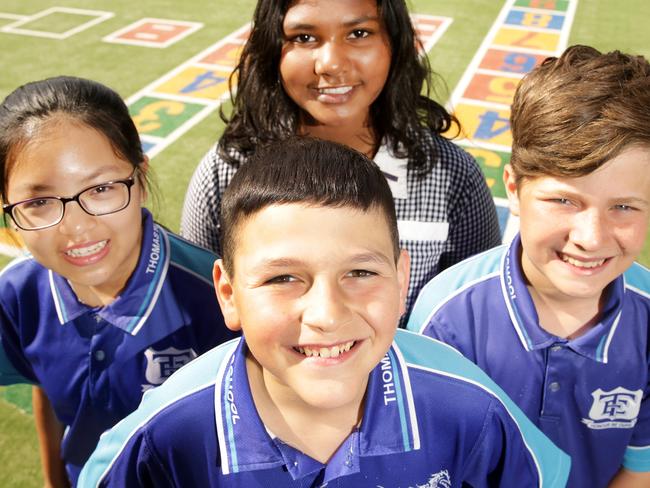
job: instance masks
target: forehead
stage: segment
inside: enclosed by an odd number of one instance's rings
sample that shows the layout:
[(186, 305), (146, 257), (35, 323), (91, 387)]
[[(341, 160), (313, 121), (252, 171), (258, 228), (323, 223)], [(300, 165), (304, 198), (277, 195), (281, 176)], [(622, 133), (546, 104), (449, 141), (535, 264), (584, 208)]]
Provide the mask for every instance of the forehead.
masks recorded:
[(314, 262), (333, 262), (344, 261), (353, 255), (361, 253), (376, 253), (392, 261), (393, 257), (392, 237), (387, 219), (379, 207), (374, 206), (366, 211), (348, 206), (336, 207), (292, 203), (268, 206), (241, 221), (235, 233), (234, 257), (238, 267), (242, 261), (257, 262), (274, 259), (295, 259)]
[(314, 25), (335, 24), (342, 24), (377, 18), (378, 16), (378, 7), (375, 0), (299, 0), (290, 3), (284, 18), (284, 24), (285, 28), (299, 26), (306, 23)]
[(570, 177), (542, 175), (523, 179), (520, 185), (520, 190), (533, 189), (547, 191), (576, 191), (595, 198), (624, 198), (629, 197), (650, 199), (650, 147), (637, 145), (628, 147), (594, 171), (584, 176)]

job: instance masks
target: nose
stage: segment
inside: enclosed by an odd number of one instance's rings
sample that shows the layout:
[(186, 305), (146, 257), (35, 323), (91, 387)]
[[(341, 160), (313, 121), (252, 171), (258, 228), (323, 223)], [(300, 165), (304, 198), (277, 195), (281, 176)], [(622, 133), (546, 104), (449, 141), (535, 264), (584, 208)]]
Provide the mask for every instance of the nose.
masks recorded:
[(314, 69), (316, 74), (320, 76), (335, 76), (346, 70), (347, 58), (345, 54), (345, 47), (334, 41), (323, 43), (319, 48), (315, 50), (315, 60)]
[(65, 235), (80, 235), (95, 227), (95, 217), (85, 212), (76, 201), (71, 201), (66, 204), (63, 217), (58, 226), (59, 232)]
[(323, 279), (315, 281), (309, 290), (303, 297), (304, 305), (302, 313), (302, 323), (308, 327), (323, 332), (329, 332), (337, 329), (349, 320), (349, 312), (344, 295), (339, 286), (334, 280)]
[(596, 209), (589, 209), (574, 215), (570, 238), (572, 243), (582, 250), (589, 251), (599, 250), (606, 241), (608, 232), (607, 225), (608, 225), (600, 211)]

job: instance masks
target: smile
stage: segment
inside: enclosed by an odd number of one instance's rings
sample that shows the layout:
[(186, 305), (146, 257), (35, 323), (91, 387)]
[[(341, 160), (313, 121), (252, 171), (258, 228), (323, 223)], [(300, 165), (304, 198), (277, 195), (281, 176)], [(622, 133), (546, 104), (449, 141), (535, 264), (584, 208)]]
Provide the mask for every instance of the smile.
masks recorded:
[(321, 94), (328, 95), (341, 95), (349, 93), (353, 88), (350, 86), (340, 86), (342, 87), (322, 88), (318, 88), (318, 92)]
[(65, 251), (65, 254), (71, 257), (83, 257), (95, 254), (105, 248), (109, 240), (103, 240), (92, 245), (85, 247), (80, 247), (72, 249)]
[(588, 269), (595, 268), (601, 266), (605, 263), (606, 259), (602, 259), (593, 261), (580, 261), (563, 254), (560, 254), (561, 259), (566, 262), (576, 267)]
[(355, 345), (356, 341), (350, 341), (345, 343), (329, 347), (311, 347), (307, 346), (303, 347), (297, 346), (292, 348), (296, 351), (308, 357), (334, 358), (350, 350)]

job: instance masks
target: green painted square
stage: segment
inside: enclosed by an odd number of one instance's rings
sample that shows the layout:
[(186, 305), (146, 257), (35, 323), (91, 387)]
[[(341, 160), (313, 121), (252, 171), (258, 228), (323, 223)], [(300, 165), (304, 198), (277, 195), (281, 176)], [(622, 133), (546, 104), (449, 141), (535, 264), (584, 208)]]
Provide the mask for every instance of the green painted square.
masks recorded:
[(133, 103), (129, 106), (129, 110), (140, 134), (161, 137), (166, 137), (200, 111), (206, 107), (202, 105), (152, 97), (143, 97)]
[(504, 166), (510, 162), (510, 153), (479, 148), (465, 147), (465, 150), (474, 156), (480, 167), (483, 172), (493, 197), (503, 198), (507, 198), (502, 176)]
[(545, 9), (549, 9), (559, 11), (567, 11), (569, 4), (569, 0), (516, 0), (514, 5), (520, 7), (541, 8)]
[(32, 385), (19, 384), (21, 385), (13, 385), (2, 387), (0, 387), (0, 398), (16, 406), (25, 413), (32, 414), (32, 404), (31, 400), (32, 394)]

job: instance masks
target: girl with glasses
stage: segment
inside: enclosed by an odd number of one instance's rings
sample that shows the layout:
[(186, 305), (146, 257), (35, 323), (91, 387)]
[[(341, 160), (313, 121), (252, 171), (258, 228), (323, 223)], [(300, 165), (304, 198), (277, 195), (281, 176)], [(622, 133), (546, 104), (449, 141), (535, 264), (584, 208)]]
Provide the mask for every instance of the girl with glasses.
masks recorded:
[(33, 404), (46, 486), (74, 485), (80, 470), (103, 432), (136, 408), (144, 392), (161, 384), (171, 373), (205, 351), (233, 336), (224, 326), (210, 278), (215, 255), (179, 238), (155, 223), (150, 212), (142, 206), (147, 195), (148, 159), (142, 152), (138, 133), (121, 98), (113, 90), (93, 81), (69, 77), (59, 77), (27, 84), (12, 92), (0, 106), (0, 191), (6, 223), (17, 232), (30, 254), (12, 262), (0, 273), (0, 383), (33, 382)]
[(250, 35), (231, 80), (236, 86), (232, 115), (221, 114), (227, 125), (220, 140), (207, 154), (195, 171), (186, 196), (180, 233), (192, 241), (219, 253), (221, 195), (239, 166), (248, 159), (259, 144), (280, 140), (292, 134), (305, 134), (347, 145), (374, 159), (386, 176), (395, 200), (401, 244), (411, 255), (411, 282), (407, 299), (407, 313), (420, 288), (439, 272), (457, 262), (500, 243), (500, 234), (494, 204), (480, 169), (472, 157), (441, 135), (451, 129), (455, 118), (430, 97), (432, 74), (425, 55), (420, 55), (405, 0), (258, 0)]

